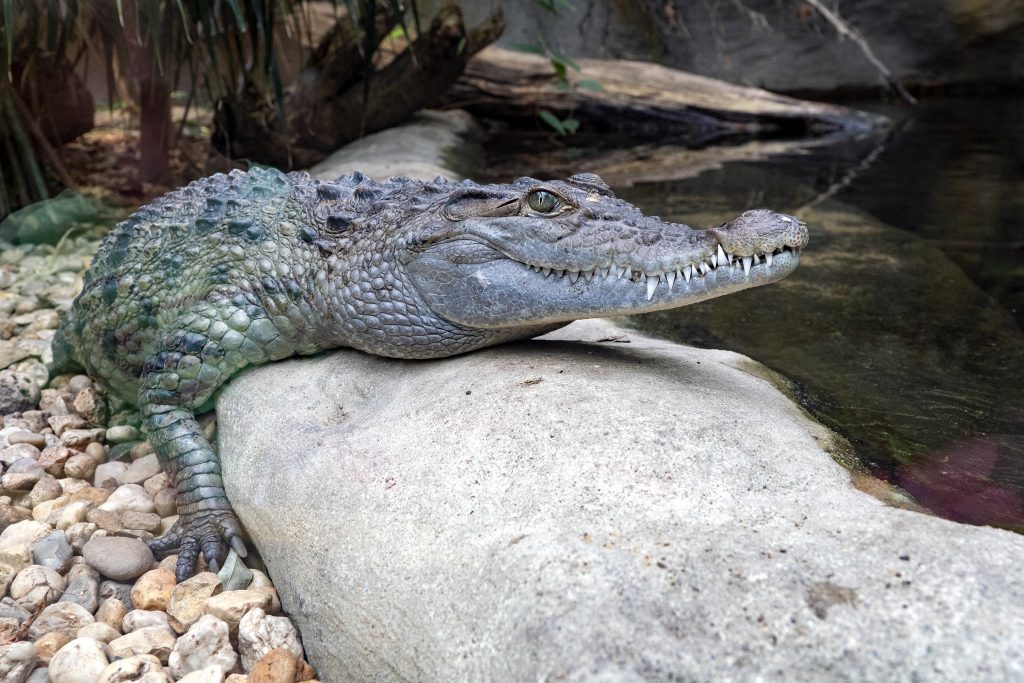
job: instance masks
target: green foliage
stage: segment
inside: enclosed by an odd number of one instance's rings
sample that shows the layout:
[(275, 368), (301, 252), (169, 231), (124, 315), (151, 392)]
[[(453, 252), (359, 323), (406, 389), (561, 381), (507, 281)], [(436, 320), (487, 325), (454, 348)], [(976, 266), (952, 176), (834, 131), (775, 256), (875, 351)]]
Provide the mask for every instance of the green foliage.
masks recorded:
[[(133, 93), (136, 98), (141, 88), (164, 88), (169, 102), (171, 91), (183, 92), (186, 110), (178, 135), (186, 126), (191, 108), (197, 102), (219, 108), (221, 103), (243, 100), (243, 94), (255, 92), (272, 99), (279, 119), (284, 119), (285, 94), (278, 52), (279, 37), (282, 33), (310, 44), (313, 28), (303, 0), (0, 0), (0, 218), (18, 206), (50, 197), (54, 174), (67, 186), (68, 182), (54, 149), (36, 129), (17, 91), (20, 84), (47, 80), (41, 67), (57, 65), (68, 72), (83, 66), (88, 72), (98, 71), (106, 78), (108, 101), (113, 108), (117, 93)], [(406, 8), (410, 7), (415, 31), (420, 32), (420, 18), (416, 0), (331, 0), (339, 21), (349, 21), (364, 57), (372, 55), (381, 41), (375, 30), (377, 14), (390, 8), (400, 19), (400, 31), (408, 36), (413, 28), (406, 24)], [(373, 69), (373, 59), (366, 58), (366, 82)], [(99, 63), (86, 59), (88, 53), (103, 55)], [(342, 6), (348, 19), (341, 19)]]
[[(551, 48), (543, 38), (538, 35), (536, 42), (515, 44), (510, 47), (515, 50), (544, 57), (548, 60), (555, 72), (556, 79), (554, 86), (556, 91), (568, 93), (581, 89), (600, 91), (604, 87), (597, 81), (592, 79), (570, 80), (569, 76), (570, 70), (578, 73), (582, 71), (579, 65), (565, 54)], [(581, 122), (570, 114), (563, 118), (547, 109), (540, 109), (537, 113), (539, 118), (561, 136), (569, 136), (577, 132)], [(567, 0), (533, 0), (537, 5), (556, 17), (562, 16), (562, 11), (574, 11), (575, 7)]]

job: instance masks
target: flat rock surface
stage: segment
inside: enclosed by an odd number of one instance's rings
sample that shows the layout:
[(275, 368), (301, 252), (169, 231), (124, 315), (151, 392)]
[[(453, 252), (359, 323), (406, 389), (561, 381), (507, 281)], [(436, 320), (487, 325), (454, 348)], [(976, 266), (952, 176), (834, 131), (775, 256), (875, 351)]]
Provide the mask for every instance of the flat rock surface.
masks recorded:
[(538, 340), (434, 362), (393, 361), (347, 351), (266, 366), (236, 378), (219, 401), (220, 446), (228, 495), (259, 548), (321, 680), (559, 680), (1000, 681), (1024, 678), (1020, 633), (1024, 632), (1024, 538), (1002, 530), (966, 526), (885, 505), (850, 486), (850, 476), (824, 450), (833, 436), (801, 413), (769, 380), (765, 368), (736, 353), (691, 349), (588, 320)]

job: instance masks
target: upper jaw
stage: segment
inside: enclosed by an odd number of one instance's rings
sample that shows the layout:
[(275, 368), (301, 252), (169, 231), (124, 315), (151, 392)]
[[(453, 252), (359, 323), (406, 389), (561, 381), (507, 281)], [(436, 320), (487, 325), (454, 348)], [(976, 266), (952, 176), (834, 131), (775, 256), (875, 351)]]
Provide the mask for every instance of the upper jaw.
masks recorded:
[(554, 280), (565, 278), (573, 284), (582, 279), (589, 283), (596, 278), (607, 280), (624, 280), (639, 284), (646, 288), (646, 300), (651, 301), (661, 288), (664, 293), (672, 293), (678, 283), (682, 286), (689, 286), (691, 282), (705, 290), (728, 283), (739, 285), (745, 284), (742, 279), (750, 280), (749, 285), (762, 284), (779, 279), (792, 272), (798, 262), (801, 248), (784, 244), (777, 248), (766, 247), (764, 251), (753, 249), (751, 255), (743, 256), (727, 252), (718, 244), (714, 252), (706, 257), (688, 260), (683, 266), (678, 260), (674, 266), (662, 267), (646, 270), (629, 265), (613, 264), (609, 266), (580, 270), (551, 268), (522, 263), (528, 270)]
[[(658, 240), (648, 247), (640, 247), (633, 242), (629, 250), (616, 243), (605, 253), (595, 255), (592, 250), (572, 253), (569, 260), (558, 259), (558, 254), (552, 251), (548, 259), (498, 245), (493, 245), (508, 257), (545, 276), (566, 277), (573, 283), (580, 279), (590, 282), (595, 278), (626, 279), (642, 283), (646, 287), (647, 301), (652, 300), (662, 282), (670, 293), (678, 281), (687, 284), (694, 278), (705, 278), (725, 267), (731, 272), (734, 268), (740, 269), (745, 279), (753, 277), (755, 281), (748, 284), (761, 284), (785, 277), (795, 267), (800, 251), (808, 242), (807, 226), (795, 217), (764, 210), (747, 211), (732, 221), (710, 230), (695, 230), (681, 225), (663, 224), (666, 230), (660, 232)], [(746, 283), (719, 275), (715, 280), (721, 287), (727, 279), (734, 285), (742, 285)], [(777, 268), (775, 259), (780, 256), (784, 257)]]

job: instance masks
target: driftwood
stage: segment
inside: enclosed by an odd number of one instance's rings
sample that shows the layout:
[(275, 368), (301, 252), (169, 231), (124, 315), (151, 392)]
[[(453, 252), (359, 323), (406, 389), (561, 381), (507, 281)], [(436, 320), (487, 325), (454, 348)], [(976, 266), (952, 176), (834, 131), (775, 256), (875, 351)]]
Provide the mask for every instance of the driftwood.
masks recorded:
[[(232, 158), (245, 158), (287, 169), (311, 166), (354, 139), (397, 124), (422, 108), (437, 105), (443, 92), (458, 78), (472, 56), (498, 38), (504, 26), (500, 3), (487, 21), (468, 31), (458, 5), (448, 1), (428, 27), (404, 52), (373, 72), (368, 90), (363, 79), (367, 56), (360, 54), (353, 32), (342, 24), (330, 32), (313, 52), (303, 74), (285, 98), (283, 122), (272, 96), (254, 89), (235, 103), (223, 102), (213, 142)], [(399, 20), (386, 9), (391, 3), (382, 3), (375, 34), (384, 36)]]
[[(476, 114), (498, 118), (535, 117), (538, 111), (548, 110), (561, 117), (572, 116), (591, 128), (622, 130), (647, 138), (672, 133), (672, 142), (695, 145), (731, 138), (819, 135), (867, 130), (887, 126), (886, 118), (833, 105), (795, 99), (756, 88), (744, 87), (646, 62), (623, 60), (578, 59), (580, 71), (568, 70), (569, 87), (560, 86), (554, 69), (547, 58), (490, 46), (471, 59), (462, 76), (444, 97), (445, 106), (463, 107)], [(582, 79), (599, 82), (601, 89), (577, 86)]]

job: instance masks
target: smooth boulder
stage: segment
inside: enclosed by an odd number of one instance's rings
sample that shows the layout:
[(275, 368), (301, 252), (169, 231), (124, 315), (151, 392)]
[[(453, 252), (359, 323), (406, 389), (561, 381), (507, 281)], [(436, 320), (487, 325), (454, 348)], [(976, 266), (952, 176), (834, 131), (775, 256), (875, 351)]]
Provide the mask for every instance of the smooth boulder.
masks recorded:
[(273, 364), (242, 374), (223, 392), (218, 405), (221, 455), (227, 493), (271, 571), (283, 605), (301, 631), (309, 659), (324, 680), (791, 680), (1019, 680), (1024, 674), (1016, 633), (1024, 632), (1024, 538), (1003, 530), (966, 526), (885, 505), (851, 486), (850, 476), (826, 451), (835, 438), (786, 398), (771, 371), (743, 356), (655, 341), (601, 322), (586, 321), (544, 338), (438, 361), (394, 361), (349, 351)]

